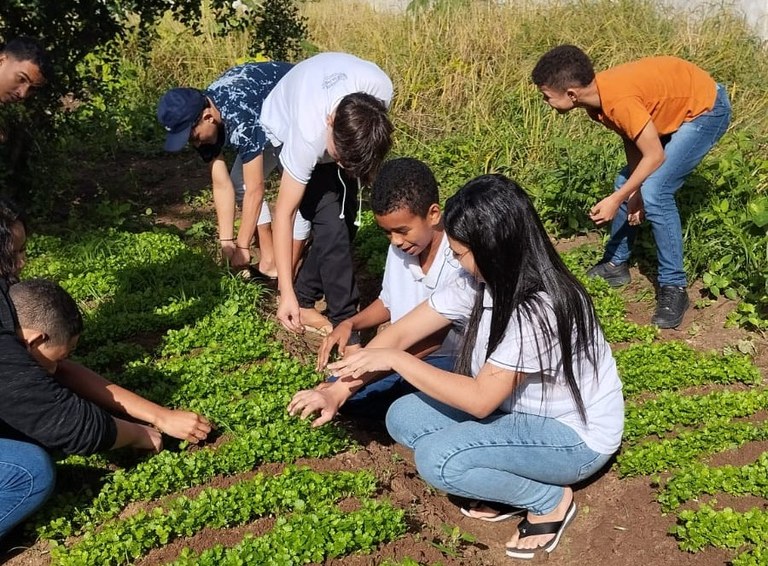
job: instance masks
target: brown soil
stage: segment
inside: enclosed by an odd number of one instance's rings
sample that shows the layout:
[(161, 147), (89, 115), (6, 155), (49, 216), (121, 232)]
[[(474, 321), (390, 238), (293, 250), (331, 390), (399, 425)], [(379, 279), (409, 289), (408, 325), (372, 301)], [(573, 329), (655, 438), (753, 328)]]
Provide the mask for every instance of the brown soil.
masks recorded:
[[(504, 545), (515, 528), (515, 521), (489, 523), (464, 517), (459, 511), (460, 502), (444, 496), (425, 484), (416, 473), (408, 451), (394, 444), (380, 425), (373, 423), (350, 422), (346, 425), (361, 447), (325, 460), (304, 460), (298, 462), (319, 470), (370, 469), (376, 474), (382, 485), (381, 495), (409, 511), (409, 534), (394, 542), (384, 545), (373, 555), (328, 559), (324, 565), (378, 565), (385, 560), (410, 558), (426, 564), (498, 566), (513, 563), (504, 553)], [(662, 514), (649, 478), (619, 479), (615, 472), (607, 470), (584, 486), (577, 486), (575, 497), (580, 511), (554, 553), (530, 561), (535, 564), (547, 560), (552, 566), (584, 563), (609, 566), (694, 566), (725, 565), (734, 556), (734, 552), (713, 550), (692, 554), (681, 552), (667, 530), (674, 524), (675, 516)], [(150, 197), (158, 220), (184, 228), (199, 217), (200, 211), (182, 203), (181, 195), (193, 187), (197, 191), (207, 183), (205, 168), (192, 155), (176, 159), (168, 157), (146, 160), (129, 160), (130, 182), (144, 185), (144, 194), (156, 194), (162, 188), (163, 198)], [(723, 329), (725, 318), (734, 305), (731, 301), (722, 300), (702, 309), (690, 309), (680, 330), (662, 330), (661, 339), (682, 340), (699, 349), (720, 351), (750, 344), (754, 347), (756, 361), (764, 371), (768, 365), (768, 349), (764, 338), (738, 329)], [(271, 527), (274, 519), (264, 518), (246, 526), (219, 530), (205, 530), (188, 539), (181, 539), (151, 553), (139, 563), (143, 566), (161, 564), (176, 557), (184, 546), (199, 550), (218, 544), (235, 544), (246, 533), (261, 534)], [(633, 268), (633, 281), (623, 292), (628, 302), (629, 319), (647, 325), (653, 310), (653, 286), (648, 279)], [(753, 461), (768, 448), (768, 442), (759, 442), (709, 458), (712, 465), (741, 464)], [(50, 563), (45, 544), (39, 544), (6, 561), (9, 566), (27, 566)], [(320, 341), (317, 336), (287, 337), (289, 349), (307, 360), (313, 360), (312, 351)], [(759, 499), (718, 498), (724, 502), (765, 507), (765, 500)], [(449, 534), (454, 527), (474, 537), (476, 542), (455, 541)], [(361, 286), (369, 300), (375, 297), (376, 282), (367, 277)], [(585, 239), (573, 239), (558, 245), (564, 249), (585, 242), (596, 243), (595, 235)], [(249, 473), (235, 478), (219, 478), (208, 485), (225, 486), (253, 474)], [(124, 163), (104, 167), (103, 174), (110, 179)], [(277, 473), (283, 466), (267, 464), (260, 469), (266, 473)], [(695, 284), (689, 292), (692, 303), (699, 298), (699, 289)], [(192, 495), (201, 488), (196, 488), (187, 492)], [(130, 513), (142, 506), (131, 506)]]

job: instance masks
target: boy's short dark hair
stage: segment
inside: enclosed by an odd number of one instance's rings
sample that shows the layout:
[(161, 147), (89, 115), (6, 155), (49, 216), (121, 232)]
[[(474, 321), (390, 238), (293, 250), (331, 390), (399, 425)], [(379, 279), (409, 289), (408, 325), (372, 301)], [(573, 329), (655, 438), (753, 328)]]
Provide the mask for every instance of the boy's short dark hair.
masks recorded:
[(77, 305), (72, 297), (59, 285), (52, 281), (44, 279), (28, 279), (12, 285), (9, 290), (10, 296), (16, 310), (20, 327), (35, 330), (47, 334), (51, 343), (56, 345), (67, 344), (75, 337), (80, 335), (83, 330), (83, 319)]
[(591, 60), (581, 49), (572, 45), (560, 45), (550, 50), (541, 57), (533, 69), (531, 77), (535, 85), (539, 87), (546, 86), (561, 92), (573, 87), (586, 87), (595, 79), (595, 73)]
[(45, 80), (50, 81), (53, 75), (53, 70), (49, 55), (37, 40), (30, 37), (23, 36), (19, 36), (7, 42), (0, 52), (12, 57), (18, 61), (29, 61), (36, 65)]
[(390, 160), (384, 163), (372, 187), (371, 206), (373, 213), (380, 216), (405, 209), (422, 218), (426, 217), (430, 207), (434, 204), (439, 202), (439, 194), (437, 182), (429, 166), (414, 158), (404, 157)]
[(393, 127), (389, 119), (385, 103), (370, 94), (359, 92), (344, 96), (335, 110), (332, 134), (338, 161), (351, 176), (361, 179), (365, 183), (369, 183), (373, 178), (382, 161), (391, 148)]

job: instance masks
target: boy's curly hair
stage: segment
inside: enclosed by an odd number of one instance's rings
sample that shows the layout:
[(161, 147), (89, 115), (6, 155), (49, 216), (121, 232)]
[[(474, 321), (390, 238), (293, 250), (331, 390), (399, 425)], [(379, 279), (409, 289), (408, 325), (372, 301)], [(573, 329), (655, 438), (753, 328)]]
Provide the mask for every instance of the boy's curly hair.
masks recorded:
[(333, 121), (332, 135), (337, 154), (337, 160), (350, 176), (358, 178), (367, 185), (372, 181), (382, 161), (391, 148), (393, 127), (388, 117), (386, 104), (370, 94), (359, 92), (347, 95), (342, 99), (336, 109)]
[(537, 87), (545, 86), (563, 92), (572, 87), (586, 87), (595, 79), (595, 73), (591, 60), (581, 49), (572, 45), (560, 45), (550, 50), (541, 57), (535, 66), (531, 74), (532, 80)]
[(406, 210), (422, 218), (426, 218), (428, 211), (432, 205), (439, 202), (439, 195), (437, 182), (430, 168), (420, 160), (406, 157), (386, 161), (379, 172), (372, 186), (371, 203), (371, 208), (374, 214), (378, 216), (389, 214), (401, 210)]

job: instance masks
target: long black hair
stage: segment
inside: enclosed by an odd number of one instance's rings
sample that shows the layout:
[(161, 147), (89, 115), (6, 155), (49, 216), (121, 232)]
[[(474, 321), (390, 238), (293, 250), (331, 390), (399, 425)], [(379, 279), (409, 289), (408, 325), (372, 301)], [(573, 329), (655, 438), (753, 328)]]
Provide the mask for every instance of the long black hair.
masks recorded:
[[(554, 344), (558, 344), (563, 357), (560, 361), (565, 378), (582, 420), (586, 422), (586, 414), (574, 369), (574, 361), (580, 369), (585, 359), (593, 367), (597, 378), (596, 336), (598, 324), (592, 301), (584, 288), (570, 272), (554, 248), (538, 215), (525, 191), (512, 180), (502, 175), (483, 175), (472, 180), (446, 201), (444, 213), (445, 230), (450, 238), (462, 243), (472, 252), (476, 266), (493, 301), (489, 341), (485, 356), (486, 360), (501, 342), (514, 316), (522, 333), (523, 320), (541, 329), (542, 344), (536, 339), (537, 355), (542, 362)], [(457, 362), (456, 371), (469, 375), (473, 349), (483, 308), (483, 289), (477, 295)], [(557, 327), (553, 329), (547, 311), (551, 307)], [(542, 379), (545, 391), (548, 384)]]
[(0, 278), (5, 279), (9, 284), (16, 283), (18, 279), (16, 274), (17, 266), (17, 256), (14, 246), (14, 241), (13, 228), (15, 224), (20, 223), (26, 231), (26, 224), (24, 216), (20, 209), (12, 202), (6, 199), (0, 197)]

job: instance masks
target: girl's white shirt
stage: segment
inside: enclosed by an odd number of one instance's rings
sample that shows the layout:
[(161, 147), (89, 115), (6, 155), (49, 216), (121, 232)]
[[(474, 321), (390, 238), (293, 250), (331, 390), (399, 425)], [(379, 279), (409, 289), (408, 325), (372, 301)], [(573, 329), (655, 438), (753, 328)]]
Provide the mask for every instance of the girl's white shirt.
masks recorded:
[[(574, 429), (591, 449), (603, 454), (612, 454), (620, 446), (624, 422), (624, 404), (621, 383), (610, 347), (599, 327), (594, 337), (597, 357), (596, 370), (584, 359), (580, 366), (575, 362), (574, 372), (579, 382), (579, 388), (586, 412), (587, 423), (582, 422), (576, 405), (567, 386), (562, 368), (562, 352), (555, 336), (551, 349), (545, 349), (544, 328), (535, 325), (517, 310), (513, 313), (502, 340), (486, 361), (486, 352), (489, 341), (493, 300), (486, 290), (483, 297), (483, 310), (472, 354), (472, 376), (477, 375), (484, 364), (489, 363), (500, 368), (525, 374), (525, 379), (498, 409), (504, 412), (520, 412), (553, 418)], [(429, 299), (429, 306), (443, 316), (465, 327), (473, 306), (478, 287), (477, 281), (465, 272), (456, 285), (436, 290)], [(556, 329), (556, 319), (545, 295), (543, 299), (546, 320), (552, 329)], [(543, 379), (547, 381), (546, 396), (542, 385)]]

